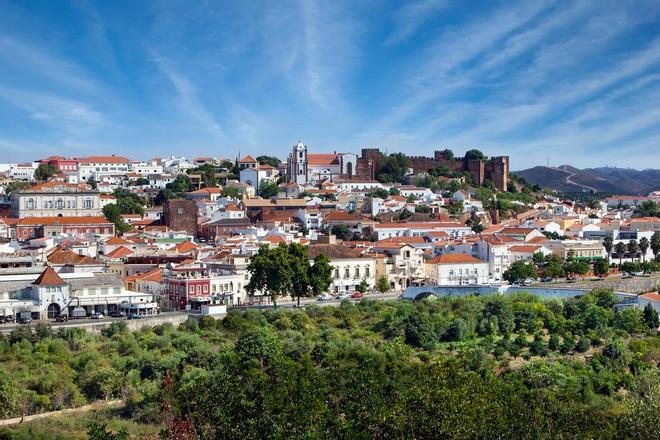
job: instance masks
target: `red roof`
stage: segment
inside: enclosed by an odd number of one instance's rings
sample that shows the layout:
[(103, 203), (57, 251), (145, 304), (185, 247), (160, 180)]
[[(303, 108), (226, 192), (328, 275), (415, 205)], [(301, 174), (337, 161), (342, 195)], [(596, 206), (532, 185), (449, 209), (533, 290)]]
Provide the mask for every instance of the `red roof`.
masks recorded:
[(175, 251), (179, 253), (188, 253), (198, 248), (198, 246), (192, 242), (190, 241), (185, 241), (180, 243), (179, 243), (171, 248), (170, 250)]
[(466, 254), (443, 254), (438, 256), (427, 261), (428, 264), (465, 264), (484, 263), (484, 261)]
[(660, 302), (660, 294), (657, 292), (651, 292), (644, 294), (640, 295), (640, 297), (641, 297), (648, 300), (656, 302)]
[(513, 252), (532, 253), (536, 252), (542, 247), (540, 246), (532, 246), (518, 245), (514, 245), (509, 248), (509, 251)]
[(246, 155), (243, 159), (239, 160), (239, 163), (257, 163), (259, 162), (249, 155)]
[(334, 165), (338, 164), (338, 158), (337, 154), (332, 153), (332, 154), (307, 154), (308, 165), (318, 166), (329, 165)]
[(48, 266), (32, 284), (39, 286), (58, 286), (67, 285), (64, 281), (55, 271), (52, 267)]
[(134, 252), (127, 248), (123, 246), (120, 246), (115, 249), (106, 255), (107, 257), (112, 258), (121, 258), (125, 257), (134, 253)]
[(105, 217), (81, 216), (79, 217), (31, 217), (20, 219), (18, 224), (22, 226), (28, 226), (32, 225), (36, 226), (43, 225), (61, 224), (66, 225), (80, 224), (84, 225), (91, 224), (100, 225), (98, 224), (108, 225), (112, 225), (112, 222), (108, 221)]

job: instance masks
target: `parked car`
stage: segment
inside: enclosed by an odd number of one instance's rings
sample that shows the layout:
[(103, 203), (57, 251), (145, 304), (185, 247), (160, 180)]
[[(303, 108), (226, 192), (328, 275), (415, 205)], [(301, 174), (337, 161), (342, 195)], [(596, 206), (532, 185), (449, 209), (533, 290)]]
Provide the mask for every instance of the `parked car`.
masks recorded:
[(66, 315), (60, 314), (55, 318), (56, 322), (67, 322), (68, 320), (68, 315)]
[(551, 277), (543, 277), (541, 280), (541, 282), (552, 282), (553, 280), (553, 278)]
[(95, 312), (90, 315), (90, 319), (103, 319), (104, 317), (105, 316), (101, 313), (99, 312)]
[(321, 295), (320, 295), (317, 300), (320, 301), (330, 301), (334, 299), (334, 297), (326, 293)]
[(359, 292), (356, 292), (351, 295), (351, 298), (358, 299), (365, 297), (363, 296), (365, 295)]
[(342, 293), (336, 297), (336, 299), (341, 300), (347, 299), (351, 297), (351, 294), (349, 293)]
[(130, 313), (129, 315), (128, 313), (127, 319), (131, 320), (138, 319), (142, 319), (143, 317), (142, 315), (135, 313)]
[(32, 318), (30, 317), (21, 317), (20, 319), (19, 317), (18, 323), (23, 324), (29, 324), (33, 322)]
[(14, 323), (15, 321), (15, 317), (13, 316), (4, 316), (0, 318), (0, 322), (5, 323)]
[(123, 312), (119, 311), (113, 311), (111, 312), (110, 312), (109, 316), (115, 318), (122, 318), (126, 316), (127, 315)]

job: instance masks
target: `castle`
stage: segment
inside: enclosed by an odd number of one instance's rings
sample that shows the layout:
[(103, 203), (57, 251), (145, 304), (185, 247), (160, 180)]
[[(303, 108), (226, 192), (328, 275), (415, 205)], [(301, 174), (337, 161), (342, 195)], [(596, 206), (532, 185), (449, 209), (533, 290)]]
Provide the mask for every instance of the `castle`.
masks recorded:
[[(493, 157), (486, 161), (478, 159), (458, 158), (448, 159), (444, 157), (442, 151), (434, 151), (434, 157), (416, 156), (408, 156), (414, 173), (420, 173), (427, 172), (431, 169), (440, 166), (445, 166), (456, 172), (468, 172), (474, 185), (482, 185), (485, 180), (490, 180), (496, 189), (503, 191), (507, 191), (509, 168), (509, 156), (503, 156)], [(358, 160), (358, 164), (369, 165), (370, 169), (372, 173), (371, 178), (375, 177), (373, 173), (380, 167), (382, 160), (382, 156), (378, 148), (363, 148), (361, 156)]]
[[(304, 185), (318, 183), (325, 181), (333, 182), (339, 180), (372, 180), (376, 177), (376, 173), (382, 164), (383, 156), (378, 148), (362, 148), (360, 157), (353, 153), (343, 153), (317, 154), (309, 153), (307, 146), (300, 142), (292, 147), (287, 159), (287, 182)], [(456, 172), (468, 172), (474, 185), (482, 186), (485, 180), (490, 180), (496, 189), (503, 191), (507, 191), (509, 168), (509, 156), (503, 156), (493, 157), (486, 161), (478, 159), (458, 158), (446, 159), (441, 151), (434, 151), (434, 157), (416, 156), (408, 156), (414, 173), (424, 173), (439, 166), (445, 166)]]

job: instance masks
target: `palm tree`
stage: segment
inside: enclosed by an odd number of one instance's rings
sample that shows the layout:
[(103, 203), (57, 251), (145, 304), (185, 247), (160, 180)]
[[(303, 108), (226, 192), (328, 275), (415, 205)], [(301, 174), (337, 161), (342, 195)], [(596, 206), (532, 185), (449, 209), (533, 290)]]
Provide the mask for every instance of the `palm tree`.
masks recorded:
[(613, 240), (612, 236), (607, 235), (609, 236), (606, 236), (603, 242), (603, 245), (607, 253), (608, 262), (609, 261), (613, 247), (614, 247)]
[(652, 236), (650, 242), (650, 246), (655, 257), (657, 258), (657, 257), (660, 253), (660, 231), (656, 231)]
[(639, 249), (641, 252), (642, 257), (642, 261), (645, 262), (645, 256), (650, 244), (648, 238), (644, 237), (640, 239), (639, 244)]
[(638, 242), (633, 239), (628, 242), (627, 248), (630, 255), (631, 253), (631, 257), (634, 263), (634, 261), (637, 255), (639, 248)]
[(619, 265), (622, 265), (622, 259), (624, 254), (625, 254), (627, 247), (625, 243), (621, 242), (620, 242), (615, 245), (616, 252), (618, 256), (620, 261)]

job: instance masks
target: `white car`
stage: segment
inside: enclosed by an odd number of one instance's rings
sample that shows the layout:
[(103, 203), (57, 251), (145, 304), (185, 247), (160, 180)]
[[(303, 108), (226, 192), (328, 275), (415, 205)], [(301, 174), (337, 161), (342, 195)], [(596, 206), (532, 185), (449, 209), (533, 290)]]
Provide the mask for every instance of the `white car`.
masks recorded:
[(91, 314), (90, 318), (93, 319), (103, 319), (104, 317), (105, 316), (101, 313), (99, 312), (95, 312)]
[(318, 297), (318, 301), (330, 301), (334, 299), (334, 297), (326, 293), (327, 294), (323, 294)]
[(347, 299), (351, 297), (351, 294), (349, 293), (343, 293), (336, 297), (338, 298), (335, 299), (342, 300)]

